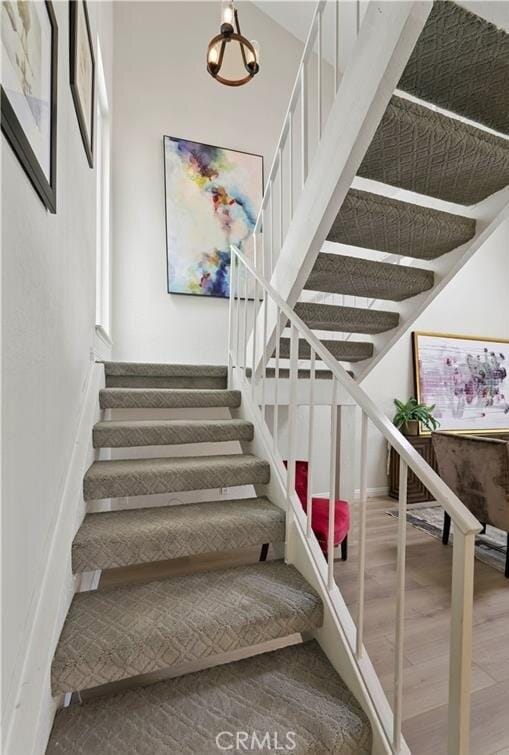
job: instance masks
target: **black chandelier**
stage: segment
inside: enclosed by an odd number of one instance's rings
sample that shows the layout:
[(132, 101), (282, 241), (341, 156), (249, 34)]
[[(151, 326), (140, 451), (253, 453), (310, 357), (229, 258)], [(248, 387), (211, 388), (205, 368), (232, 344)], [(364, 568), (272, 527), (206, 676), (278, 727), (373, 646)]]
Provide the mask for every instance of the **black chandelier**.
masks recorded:
[[(255, 40), (250, 41), (241, 34), (237, 11), (232, 0), (223, 2), (221, 20), (220, 34), (210, 40), (207, 53), (207, 69), (211, 76), (222, 84), (229, 86), (240, 86), (251, 80), (259, 70), (259, 45)], [(238, 42), (240, 49), (243, 63), (247, 74), (239, 79), (229, 79), (220, 75), (226, 47), (230, 42)]]

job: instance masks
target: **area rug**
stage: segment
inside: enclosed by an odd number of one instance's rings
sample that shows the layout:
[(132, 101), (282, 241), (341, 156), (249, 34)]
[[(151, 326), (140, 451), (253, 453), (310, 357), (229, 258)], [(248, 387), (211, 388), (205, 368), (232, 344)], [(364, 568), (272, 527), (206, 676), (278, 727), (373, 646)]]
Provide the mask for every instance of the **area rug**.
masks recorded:
[[(481, 534), (476, 537), (475, 558), (504, 573), (506, 553), (506, 533), (498, 529), (488, 525), (485, 534)], [(444, 513), (442, 507), (438, 505), (414, 506), (407, 511), (407, 521), (415, 527), (428, 533), (432, 536), (441, 540), (442, 536), (443, 520)], [(398, 517), (398, 510), (387, 510), (387, 514), (394, 517)], [(449, 544), (454, 540), (454, 526), (452, 523)]]

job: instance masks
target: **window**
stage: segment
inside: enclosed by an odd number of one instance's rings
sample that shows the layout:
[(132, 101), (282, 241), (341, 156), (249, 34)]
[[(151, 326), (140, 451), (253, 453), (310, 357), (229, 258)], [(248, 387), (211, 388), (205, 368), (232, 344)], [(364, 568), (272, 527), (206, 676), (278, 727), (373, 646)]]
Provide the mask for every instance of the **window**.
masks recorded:
[(110, 149), (111, 127), (109, 106), (100, 45), (98, 39), (97, 46), (96, 77), (97, 81), (96, 124), (96, 169), (97, 191), (96, 260), (96, 327), (102, 335), (109, 340), (110, 334), (110, 292), (111, 288), (110, 269)]

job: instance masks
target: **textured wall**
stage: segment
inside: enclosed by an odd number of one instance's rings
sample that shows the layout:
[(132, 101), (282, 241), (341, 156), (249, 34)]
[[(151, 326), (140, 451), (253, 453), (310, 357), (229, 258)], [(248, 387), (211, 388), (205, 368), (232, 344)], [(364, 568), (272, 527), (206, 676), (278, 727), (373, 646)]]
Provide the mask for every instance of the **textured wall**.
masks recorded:
[[(2, 420), (3, 466), (2, 488), (3, 500), (3, 687), (5, 735), (13, 712), (35, 612), (77, 426), (94, 338), (95, 304), (96, 172), (87, 165), (69, 85), (68, 3), (55, 2), (54, 7), (59, 31), (57, 170), (57, 215), (51, 215), (46, 211), (4, 137), (2, 135), (2, 342), (3, 415)], [(100, 34), (106, 76), (111, 86), (112, 50), (112, 15), (110, 3), (88, 3), (93, 38)]]
[(162, 137), (166, 134), (265, 155), (265, 173), (269, 170), (303, 45), (250, 3), (240, 3), (241, 27), (244, 33), (260, 42), (262, 67), (260, 74), (245, 87), (233, 88), (219, 85), (206, 73), (205, 58), (208, 39), (219, 30), (219, 4), (210, 2), (174, 3), (116, 2), (114, 9), (115, 39), (114, 81), (113, 194), (114, 201), (113, 324), (114, 357), (127, 360), (226, 363), (228, 301), (168, 294), (166, 288), (166, 263)]
[[(509, 221), (505, 221), (436, 298), (412, 326), (411, 331), (424, 331), (509, 338), (509, 269), (508, 260), (509, 238)], [(387, 354), (363, 382), (362, 386), (383, 411), (392, 417), (394, 412), (393, 398), (405, 399), (414, 394), (412, 339), (409, 331)], [(370, 439), (370, 460), (368, 476), (368, 488), (384, 487), (388, 484), (385, 472), (385, 445), (378, 432), (371, 428)]]

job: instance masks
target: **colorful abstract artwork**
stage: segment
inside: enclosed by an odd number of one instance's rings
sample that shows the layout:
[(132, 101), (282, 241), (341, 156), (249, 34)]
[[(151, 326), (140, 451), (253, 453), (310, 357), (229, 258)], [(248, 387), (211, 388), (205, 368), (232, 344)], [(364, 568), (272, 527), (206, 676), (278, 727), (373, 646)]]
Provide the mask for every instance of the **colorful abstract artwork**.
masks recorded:
[(416, 377), (416, 391), (418, 400), (427, 404), (436, 404), (434, 415), (439, 421), (441, 430), (461, 432), (509, 432), (509, 341), (427, 333), (414, 333), (414, 346)]
[(252, 234), (261, 203), (263, 188), (263, 158), (260, 156), (166, 136), (164, 140), (168, 292), (217, 297), (229, 297), (230, 261), (230, 244), (238, 246), (247, 256), (251, 255)]

